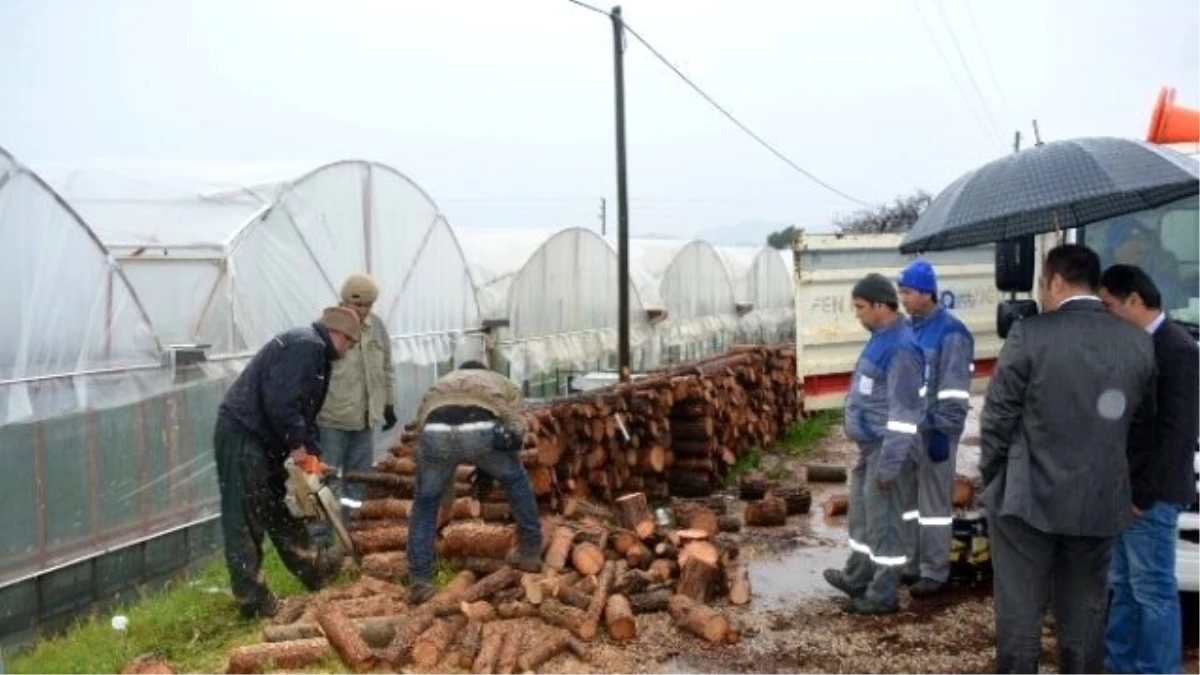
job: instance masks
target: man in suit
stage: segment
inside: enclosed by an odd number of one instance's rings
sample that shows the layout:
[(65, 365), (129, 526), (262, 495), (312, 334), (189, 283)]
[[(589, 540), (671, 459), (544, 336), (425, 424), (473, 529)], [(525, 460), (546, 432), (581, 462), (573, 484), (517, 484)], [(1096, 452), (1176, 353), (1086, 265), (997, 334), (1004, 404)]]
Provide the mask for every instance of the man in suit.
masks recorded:
[(981, 418), (982, 470), (993, 561), (997, 648), (996, 672), (1037, 672), (1041, 645), (1042, 618), (1053, 588), (1052, 607), (1056, 621), (1059, 664), (1061, 672), (1103, 672), (1108, 569), (1115, 539), (1133, 518), (1130, 473), (1126, 450), (1131, 428), (1153, 420), (1156, 371), (1152, 343), (1146, 332), (1107, 312), (1097, 293), (1101, 265), (1095, 252), (1077, 244), (1053, 248), (1044, 261), (1038, 288), (1043, 314), (1018, 321), (1006, 339), (991, 381)]
[(1176, 542), (1179, 513), (1197, 499), (1193, 465), (1200, 433), (1200, 350), (1186, 330), (1169, 320), (1162, 310), (1162, 296), (1149, 274), (1136, 266), (1114, 264), (1101, 277), (1101, 298), (1112, 313), (1151, 334), (1158, 371), (1155, 425), (1149, 434), (1130, 437), (1133, 523), (1117, 537), (1110, 573), (1112, 593), (1106, 640), (1106, 665), (1110, 673), (1182, 673), (1182, 631), (1175, 565)]

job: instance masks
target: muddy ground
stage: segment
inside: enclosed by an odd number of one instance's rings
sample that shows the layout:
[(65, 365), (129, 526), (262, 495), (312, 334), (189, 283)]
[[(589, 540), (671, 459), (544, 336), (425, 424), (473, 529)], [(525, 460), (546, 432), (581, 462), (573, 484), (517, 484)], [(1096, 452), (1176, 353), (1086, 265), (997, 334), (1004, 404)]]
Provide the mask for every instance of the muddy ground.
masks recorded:
[[(916, 600), (901, 590), (901, 613), (886, 617), (856, 617), (842, 614), (839, 593), (826, 585), (820, 576), (823, 568), (841, 566), (848, 554), (844, 516), (827, 518), (821, 508), (828, 494), (847, 490), (841, 485), (813, 484), (813, 510), (808, 515), (791, 518), (783, 528), (755, 528), (741, 534), (742, 557), (750, 561), (753, 601), (746, 607), (723, 607), (744, 626), (741, 643), (716, 648), (676, 630), (666, 614), (646, 615), (638, 619), (639, 635), (635, 642), (619, 646), (599, 637), (592, 662), (585, 664), (569, 656), (558, 656), (540, 670), (552, 673), (597, 672), (664, 673), (773, 672), (976, 673), (993, 672), (994, 628), (990, 587), (956, 589), (936, 599)], [(763, 459), (764, 470), (780, 469), (801, 478), (805, 462), (852, 465), (857, 450), (838, 428), (802, 461), (774, 453)], [(982, 402), (977, 399), (960, 454), (959, 475), (977, 477), (978, 448), (977, 413)], [(1051, 628), (1047, 627), (1043, 640), (1043, 672), (1056, 672)], [(1188, 651), (1186, 671), (1197, 673), (1197, 651)]]

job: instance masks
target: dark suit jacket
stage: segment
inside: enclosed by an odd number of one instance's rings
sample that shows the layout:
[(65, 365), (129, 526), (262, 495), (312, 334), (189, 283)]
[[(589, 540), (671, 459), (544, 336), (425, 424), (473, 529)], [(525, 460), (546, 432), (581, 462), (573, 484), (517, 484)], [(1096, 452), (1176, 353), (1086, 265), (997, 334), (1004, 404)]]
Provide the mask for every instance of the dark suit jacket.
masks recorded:
[(1153, 334), (1153, 343), (1158, 372), (1155, 425), (1146, 433), (1135, 431), (1130, 440), (1130, 464), (1132, 479), (1133, 503), (1140, 509), (1146, 510), (1157, 501), (1188, 505), (1196, 500), (1196, 484), (1194, 462), (1200, 428), (1200, 349), (1185, 329), (1167, 319)]
[(1044, 533), (1105, 538), (1120, 533), (1132, 519), (1128, 439), (1132, 426), (1153, 423), (1156, 369), (1151, 337), (1143, 330), (1107, 312), (1099, 300), (1080, 300), (1065, 303), (1059, 310), (1020, 320), (1009, 334), (992, 377), (981, 418), (982, 468), (985, 484), (983, 499), (991, 516), (1015, 516)]

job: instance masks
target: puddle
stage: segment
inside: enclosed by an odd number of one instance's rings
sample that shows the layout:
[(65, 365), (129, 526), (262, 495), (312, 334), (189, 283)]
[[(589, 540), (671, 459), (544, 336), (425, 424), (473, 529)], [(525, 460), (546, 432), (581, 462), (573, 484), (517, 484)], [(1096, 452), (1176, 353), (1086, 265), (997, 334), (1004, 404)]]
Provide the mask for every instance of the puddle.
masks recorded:
[(824, 581), (822, 574), (825, 568), (841, 568), (849, 554), (844, 526), (845, 517), (826, 519), (820, 507), (798, 522), (800, 532), (794, 536), (794, 547), (789, 552), (774, 556), (767, 556), (750, 562), (748, 566), (754, 605), (766, 609), (792, 606), (803, 600), (835, 596), (837, 592)]

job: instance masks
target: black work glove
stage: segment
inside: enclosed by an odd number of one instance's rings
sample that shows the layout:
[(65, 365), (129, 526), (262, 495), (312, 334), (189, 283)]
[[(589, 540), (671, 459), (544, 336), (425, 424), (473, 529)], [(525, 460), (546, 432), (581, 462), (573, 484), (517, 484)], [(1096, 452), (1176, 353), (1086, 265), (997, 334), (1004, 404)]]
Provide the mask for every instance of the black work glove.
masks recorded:
[(389, 430), (395, 426), (398, 420), (395, 413), (394, 406), (389, 404), (385, 406), (383, 414), (385, 422), (383, 429), (385, 431)]
[(941, 432), (937, 431), (933, 431), (930, 436), (928, 451), (929, 456), (932, 461), (936, 463), (940, 463), (949, 459), (950, 451), (950, 440), (948, 436)]

